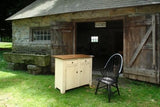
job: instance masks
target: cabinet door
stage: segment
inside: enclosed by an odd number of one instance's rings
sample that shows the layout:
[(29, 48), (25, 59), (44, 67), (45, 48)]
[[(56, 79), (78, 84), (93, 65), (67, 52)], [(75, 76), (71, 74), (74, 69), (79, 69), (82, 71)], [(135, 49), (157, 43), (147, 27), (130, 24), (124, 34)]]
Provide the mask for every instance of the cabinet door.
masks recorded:
[(89, 59), (79, 59), (79, 84), (80, 86), (83, 85), (89, 84), (91, 74), (91, 70), (90, 61)]
[(69, 64), (66, 64), (66, 82), (65, 80), (66, 84), (66, 90), (69, 89), (74, 88), (79, 86), (79, 75), (78, 77), (79, 73), (78, 75), (77, 65), (74, 60), (72, 64), (72, 61), (68, 61), (67, 63)]

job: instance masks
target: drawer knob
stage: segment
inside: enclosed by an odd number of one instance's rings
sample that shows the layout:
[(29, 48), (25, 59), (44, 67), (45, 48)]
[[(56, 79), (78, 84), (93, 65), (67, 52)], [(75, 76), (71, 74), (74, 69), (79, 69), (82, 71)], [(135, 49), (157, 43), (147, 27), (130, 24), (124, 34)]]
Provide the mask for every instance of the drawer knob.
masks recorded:
[(82, 71), (83, 70), (79, 71), (82, 72)]
[(75, 72), (78, 73), (78, 71)]
[(74, 63), (73, 61), (72, 64)]

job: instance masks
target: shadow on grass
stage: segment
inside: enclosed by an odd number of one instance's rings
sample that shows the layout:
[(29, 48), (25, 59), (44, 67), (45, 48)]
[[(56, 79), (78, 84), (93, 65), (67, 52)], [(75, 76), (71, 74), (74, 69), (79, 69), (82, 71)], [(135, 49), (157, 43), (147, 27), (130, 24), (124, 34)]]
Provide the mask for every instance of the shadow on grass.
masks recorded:
[[(38, 104), (41, 102), (45, 104), (56, 106), (82, 106), (80, 105), (92, 107), (101, 106), (117, 106), (121, 104), (121, 105), (126, 106), (130, 104), (134, 106), (140, 105), (140, 104), (145, 102), (145, 104), (149, 101), (156, 101), (154, 102), (150, 102), (149, 104), (153, 105), (158, 103), (160, 97), (158, 94), (155, 99), (153, 99), (156, 94), (160, 93), (160, 89), (155, 85), (150, 84), (136, 81), (134, 81), (122, 78), (119, 79), (120, 85), (120, 91), (121, 95), (115, 94), (115, 95), (111, 97), (111, 103), (108, 103), (107, 91), (105, 89), (99, 90), (97, 95), (94, 94), (95, 90), (95, 88), (89, 88), (89, 86), (84, 86), (70, 90), (66, 91), (66, 93), (62, 95), (58, 89), (54, 89), (54, 76), (52, 75), (32, 75), (22, 71), (14, 71), (16, 72), (10, 71), (0, 71), (0, 74), (5, 75), (0, 77), (0, 90), (4, 90), (8, 88), (12, 88), (8, 92), (13, 92), (16, 96), (21, 95), (18, 97), (23, 98), (23, 100), (31, 99), (32, 104)], [(144, 104), (141, 105), (144, 106)], [(146, 89), (149, 88), (151, 89)], [(22, 99), (17, 99), (20, 100)]]
[[(57, 103), (57, 104), (61, 104), (61, 103), (65, 105), (72, 105), (76, 106), (78, 103), (80, 106), (81, 102), (86, 103), (86, 101), (87, 99), (90, 104), (94, 99), (104, 101), (105, 103), (106, 98), (104, 94), (102, 94), (98, 96), (94, 95), (95, 88), (89, 88), (89, 86), (84, 86), (79, 88), (71, 89), (73, 90), (68, 90), (65, 94), (61, 94), (59, 90), (58, 89), (54, 89), (54, 76), (52, 75), (34, 75), (28, 74), (24, 72), (18, 71), (15, 72), (11, 71), (3, 72), (1, 70), (0, 74), (2, 72), (2, 74), (5, 73), (4, 75), (5, 75), (4, 77), (0, 77), (0, 82), (1, 80), (0, 86), (0, 90), (4, 90), (7, 88), (11, 88), (10, 92), (14, 92), (16, 94), (15, 92), (18, 92), (23, 98), (36, 99), (45, 100), (50, 102), (48, 103), (52, 103), (53, 98)], [(9, 75), (11, 76), (7, 76), (7, 73)]]
[[(22, 81), (22, 80), (17, 78), (19, 77), (15, 75), (16, 76), (2, 77), (1, 75), (0, 79), (1, 83), (0, 81), (0, 90), (6, 88), (12, 87), (17, 85), (21, 83)], [(1, 72), (1, 71), (0, 70), (0, 72)]]

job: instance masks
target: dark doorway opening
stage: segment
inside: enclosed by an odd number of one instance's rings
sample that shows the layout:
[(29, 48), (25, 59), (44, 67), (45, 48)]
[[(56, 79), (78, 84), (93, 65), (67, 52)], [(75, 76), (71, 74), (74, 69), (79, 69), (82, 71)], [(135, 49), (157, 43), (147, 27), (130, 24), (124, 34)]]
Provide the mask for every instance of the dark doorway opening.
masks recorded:
[(93, 62), (93, 70), (99, 68), (103, 67), (108, 59), (112, 54), (117, 53), (117, 52), (122, 54), (123, 52), (123, 20), (114, 20), (114, 21), (96, 22), (89, 22), (77, 23), (76, 26), (77, 26), (76, 31), (77, 32), (76, 37), (76, 53), (79, 54), (85, 54), (94, 55)]

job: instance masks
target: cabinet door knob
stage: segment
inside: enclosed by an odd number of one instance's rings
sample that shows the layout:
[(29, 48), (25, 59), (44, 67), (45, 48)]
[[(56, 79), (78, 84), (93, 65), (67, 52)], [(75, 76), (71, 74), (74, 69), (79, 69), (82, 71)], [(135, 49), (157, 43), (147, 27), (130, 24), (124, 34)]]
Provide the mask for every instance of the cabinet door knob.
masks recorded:
[(72, 64), (74, 63), (73, 61)]
[(82, 72), (82, 71), (83, 70), (79, 71)]
[(78, 73), (78, 71), (75, 72)]

